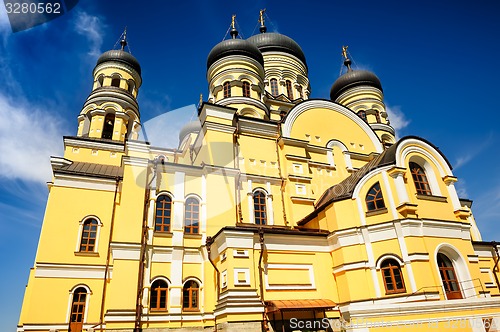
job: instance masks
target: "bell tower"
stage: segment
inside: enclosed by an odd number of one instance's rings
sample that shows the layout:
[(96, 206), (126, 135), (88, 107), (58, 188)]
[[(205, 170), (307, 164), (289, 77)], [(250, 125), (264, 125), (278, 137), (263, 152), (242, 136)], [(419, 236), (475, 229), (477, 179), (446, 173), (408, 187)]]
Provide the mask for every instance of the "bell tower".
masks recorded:
[(139, 106), (136, 99), (142, 82), (140, 65), (137, 59), (129, 52), (125, 51), (127, 44), (126, 29), (120, 39), (121, 49), (107, 51), (100, 56), (93, 71), (93, 89), (85, 102), (78, 118), (78, 129), (77, 136), (123, 142), (127, 139), (138, 139), (138, 134), (140, 130), (140, 119)]

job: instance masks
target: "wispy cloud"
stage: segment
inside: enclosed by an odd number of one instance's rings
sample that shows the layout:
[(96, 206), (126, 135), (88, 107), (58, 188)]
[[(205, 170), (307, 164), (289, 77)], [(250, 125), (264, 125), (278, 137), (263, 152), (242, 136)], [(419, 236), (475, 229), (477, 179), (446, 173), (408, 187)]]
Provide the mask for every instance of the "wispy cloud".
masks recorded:
[(7, 13), (5, 9), (5, 7), (0, 5), (0, 36), (2, 40), (3, 45), (5, 46), (8, 37), (12, 32), (10, 25), (10, 24)]
[(63, 133), (63, 126), (59, 119), (47, 111), (43, 111), (40, 107), (20, 98), (14, 100), (0, 93), (0, 135), (0, 170), (1, 168), (0, 178), (16, 179), (40, 182), (45, 182), (51, 179), (51, 169), (49, 161), (49, 155), (60, 155), (62, 151), (61, 137)]
[(476, 142), (473, 147), (460, 149), (460, 151), (465, 152), (457, 158), (454, 164), (454, 169), (455, 171), (459, 168), (466, 164), (483, 151), (492, 143), (494, 136), (491, 132), (486, 139), (481, 139), (480, 142)]
[(86, 12), (80, 11), (76, 13), (76, 18), (74, 26), (74, 30), (79, 34), (87, 38), (90, 44), (90, 49), (88, 54), (95, 57), (99, 56), (101, 53), (101, 48), (103, 41), (102, 31), (105, 31), (105, 26), (101, 18), (87, 14)]
[(408, 126), (411, 121), (407, 119), (405, 115), (402, 111), (400, 106), (390, 106), (386, 105), (386, 109), (391, 126), (398, 132)]
[(474, 201), (473, 210), (475, 218), (483, 236), (483, 240), (488, 241), (500, 239), (500, 231), (498, 227), (498, 221), (500, 218), (500, 183), (497, 181), (496, 185), (492, 186), (490, 189), (486, 189), (481, 196), (477, 197)]

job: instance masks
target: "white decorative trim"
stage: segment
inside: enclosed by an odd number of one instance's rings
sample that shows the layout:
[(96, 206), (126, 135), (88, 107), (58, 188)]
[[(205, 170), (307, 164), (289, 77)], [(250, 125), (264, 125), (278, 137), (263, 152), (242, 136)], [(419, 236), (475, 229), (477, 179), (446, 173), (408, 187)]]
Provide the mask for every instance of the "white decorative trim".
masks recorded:
[(140, 245), (138, 244), (120, 243), (111, 243), (110, 247), (111, 247), (113, 259), (116, 260), (139, 260), (140, 258)]
[(65, 187), (81, 189), (88, 189), (93, 190), (114, 192), (116, 188), (116, 179), (110, 179), (94, 177), (77, 175), (73, 175), (61, 174), (55, 173), (53, 186), (60, 187)]
[[(234, 268), (234, 285), (237, 286), (249, 286), (250, 284), (250, 272), (249, 268)], [(238, 276), (239, 273), (244, 273), (245, 275), (245, 280), (241, 282), (239, 281)]]
[(437, 263), (437, 257), (438, 253), (445, 254), (452, 263), (459, 283), (459, 287), (465, 299), (475, 297), (477, 293), (473, 284), (467, 264), (465, 260), (458, 249), (452, 245), (448, 243), (440, 243), (436, 248), (434, 253), (435, 267), (444, 294), (444, 286), (442, 280), (440, 276), (439, 267)]
[[(86, 279), (103, 279), (105, 275), (105, 266), (95, 265), (87, 265), (65, 264), (57, 264), (41, 263), (37, 263), (35, 267), (35, 272), (34, 274), (36, 278), (63, 278)], [(111, 278), (112, 272), (112, 267), (110, 267), (108, 273)]]
[(68, 146), (82, 148), (95, 149), (108, 151), (119, 152), (125, 152), (125, 147), (123, 143), (115, 144), (110, 143), (96, 140), (87, 140), (83, 138), (65, 137), (64, 140), (64, 145), (65, 149)]
[[(97, 223), (96, 237), (93, 251), (90, 252), (95, 253), (99, 253), (98, 248), (100, 236), (100, 232), (102, 227), (102, 223), (100, 219), (97, 216), (93, 215), (89, 215), (85, 217), (79, 222), (78, 235), (76, 243), (75, 252), (80, 252), (81, 242), (83, 230), (84, 223), (88, 220), (90, 219), (94, 219), (98, 222)], [(89, 251), (85, 251), (86, 254)]]
[[(420, 140), (413, 138), (408, 138), (401, 142), (398, 146), (395, 154), (396, 156), (396, 166), (406, 168), (405, 162), (406, 156), (412, 153), (422, 154), (432, 161), (439, 171), (441, 177), (447, 176), (453, 176), (452, 172), (448, 165), (446, 161), (439, 152), (435, 150), (432, 146)], [(427, 152), (424, 148), (435, 153), (432, 154)], [(411, 146), (412, 143), (418, 146)]]
[(284, 124), (283, 125), (283, 136), (290, 137), (292, 129), (294, 123), (300, 115), (310, 109), (317, 108), (321, 108), (337, 112), (345, 116), (362, 128), (373, 144), (377, 152), (379, 153), (383, 152), (383, 147), (378, 137), (370, 126), (352, 111), (341, 105), (329, 101), (321, 100), (308, 100), (301, 103), (292, 108), (288, 113)]

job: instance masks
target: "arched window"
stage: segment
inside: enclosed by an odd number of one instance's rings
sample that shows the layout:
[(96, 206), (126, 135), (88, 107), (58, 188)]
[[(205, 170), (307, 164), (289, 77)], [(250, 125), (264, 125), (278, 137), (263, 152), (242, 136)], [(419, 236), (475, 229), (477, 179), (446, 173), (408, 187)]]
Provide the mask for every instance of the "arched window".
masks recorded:
[(103, 128), (102, 133), (102, 138), (108, 139), (112, 139), (113, 133), (114, 124), (115, 118), (114, 114), (110, 113), (105, 116)]
[(244, 97), (250, 97), (250, 83), (246, 82), (243, 82), (242, 89), (243, 98)]
[(113, 75), (112, 78), (111, 82), (111, 86), (118, 87), (120, 87), (120, 83), (121, 79), (120, 76), (116, 75)]
[(150, 301), (150, 311), (166, 311), (167, 309), (168, 287), (168, 285), (166, 281), (160, 279), (153, 282), (151, 286)]
[(87, 291), (84, 287), (79, 287), (74, 290), (72, 300), (70, 318), (70, 325), (69, 330), (72, 332), (82, 332), (83, 326), (85, 311)]
[(358, 116), (364, 120), (366, 123), (367, 119), (366, 112), (367, 111), (361, 110), (357, 112)]
[(130, 79), (126, 82), (128, 82), (128, 92), (132, 94), (134, 90), (135, 86), (135, 82), (132, 80)]
[(223, 85), (223, 94), (224, 98), (232, 97), (231, 96), (231, 87), (230, 82), (225, 82)]
[(254, 216), (255, 224), (262, 225), (266, 225), (267, 220), (266, 205), (266, 197), (265, 193), (261, 190), (257, 190), (253, 193), (254, 211)]
[(454, 267), (450, 259), (445, 255), (441, 253), (437, 253), (437, 261), (441, 278), (446, 295), (446, 299), (462, 299), (462, 295), (458, 280), (455, 271)]
[(185, 203), (185, 225), (184, 232), (188, 234), (199, 234), (199, 215), (200, 205), (198, 199), (193, 197), (188, 197)]
[(376, 122), (379, 123), (381, 122), (380, 114), (378, 110), (374, 110), (375, 113), (373, 114), (375, 114)]
[(399, 264), (396, 260), (392, 259), (386, 259), (381, 265), (381, 269), (385, 287), (387, 294), (406, 292), (405, 287), (402, 275), (402, 272)]
[(272, 95), (276, 97), (279, 93), (278, 90), (278, 86), (277, 79), (274, 78), (270, 80), (271, 92)]
[(172, 203), (172, 199), (167, 195), (161, 195), (157, 198), (156, 203), (155, 226), (155, 232), (169, 232), (170, 230), (171, 221)]
[(415, 184), (417, 194), (426, 195), (430, 195), (432, 194), (430, 188), (426, 175), (422, 167), (418, 164), (414, 162), (410, 162), (409, 165), (411, 172), (414, 184)]
[(98, 76), (97, 83), (98, 81), (97, 87), (102, 87), (103, 85), (104, 79), (104, 75), (102, 74)]
[(298, 85), (300, 86), (297, 86), (297, 90), (299, 94), (300, 98), (304, 99), (303, 91), (302, 86)]
[(97, 219), (91, 218), (84, 221), (81, 236), (80, 243), (80, 247), (79, 252), (94, 252), (96, 243), (98, 224)]
[(290, 100), (293, 100), (294, 99), (293, 94), (292, 84), (290, 80), (286, 80), (286, 83), (287, 95)]
[(367, 210), (370, 211), (381, 209), (385, 208), (384, 200), (383, 197), (379, 182), (378, 182), (372, 186), (368, 192), (366, 196), (365, 201), (367, 206)]
[(184, 284), (183, 289), (183, 310), (188, 311), (197, 311), (198, 309), (199, 295), (199, 286), (197, 282), (192, 280), (189, 280)]

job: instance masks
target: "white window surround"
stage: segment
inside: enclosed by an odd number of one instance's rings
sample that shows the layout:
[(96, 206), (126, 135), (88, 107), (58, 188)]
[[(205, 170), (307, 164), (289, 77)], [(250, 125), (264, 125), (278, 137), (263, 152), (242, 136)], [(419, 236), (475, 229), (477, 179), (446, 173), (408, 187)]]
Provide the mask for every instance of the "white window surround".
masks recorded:
[(79, 229), (76, 244), (75, 252), (80, 252), (81, 239), (83, 231), (83, 226), (85, 222), (86, 221), (90, 219), (94, 219), (96, 220), (98, 224), (96, 234), (96, 241), (94, 246), (94, 250), (92, 252), (96, 253), (98, 252), (98, 248), (101, 228), (103, 225), (99, 218), (97, 216), (93, 215), (89, 215), (85, 217), (79, 222)]
[[(441, 196), (441, 191), (439, 187), (438, 178), (437, 178), (433, 168), (429, 162), (427, 160), (420, 156), (416, 155), (412, 155), (409, 160), (409, 162), (413, 162), (419, 165), (424, 170), (431, 192), (432, 195), (437, 196)], [(413, 178), (412, 176), (412, 180), (413, 182)]]
[[(247, 268), (234, 268), (234, 285), (243, 286), (243, 285), (247, 286), (250, 285), (250, 270)], [(238, 278), (238, 274), (240, 273), (244, 273), (245, 275), (245, 281), (240, 282)]]
[(442, 253), (448, 257), (452, 263), (459, 283), (459, 287), (461, 291), (464, 298), (469, 298), (478, 296), (476, 291), (465, 260), (460, 253), (459, 250), (450, 244), (446, 243), (440, 243), (436, 248), (434, 254), (434, 261), (438, 279), (439, 279), (441, 288), (445, 297), (446, 295), (442, 281), (440, 276), (439, 267), (437, 263), (437, 257), (438, 253)]
[(346, 146), (341, 142), (337, 140), (331, 140), (327, 143), (326, 147), (328, 148), (327, 154), (327, 158), (328, 162), (331, 166), (336, 167), (334, 160), (333, 148), (338, 147), (342, 152), (344, 157), (344, 161), (346, 166), (346, 169), (351, 170), (353, 169), (351, 158), (348, 150)]
[(86, 291), (86, 297), (85, 310), (83, 319), (83, 323), (86, 323), (87, 321), (88, 312), (90, 297), (92, 295), (92, 291), (91, 290), (87, 285), (83, 284), (79, 284), (75, 286), (69, 291), (69, 295), (67, 311), (66, 322), (69, 325), (70, 321), (71, 310), (73, 302), (73, 298), (75, 290), (81, 287), (83, 287)]
[(222, 289), (227, 288), (228, 284), (227, 275), (227, 270), (225, 270), (221, 272), (221, 287)]
[[(254, 205), (253, 195), (258, 191), (260, 191), (265, 195), (266, 199), (266, 225), (273, 225), (274, 223), (273, 216), (272, 195), (269, 194), (267, 190), (266, 190), (261, 187), (257, 187), (259, 188), (252, 189), (254, 190), (248, 193), (249, 200), (248, 200), (250, 215), (250, 221), (251, 223), (255, 223)], [(270, 190), (270, 184), (268, 181), (267, 186)], [(247, 180), (249, 181), (249, 185), (251, 185), (251, 180)]]
[(393, 254), (385, 254), (378, 258), (376, 265), (376, 269), (379, 270), (381, 269), (381, 266), (384, 261), (388, 259), (392, 259), (398, 262), (399, 266), (402, 267), (404, 266), (404, 262), (397, 256)]

